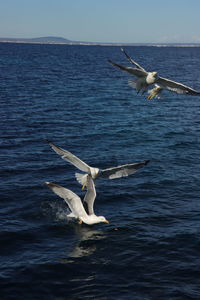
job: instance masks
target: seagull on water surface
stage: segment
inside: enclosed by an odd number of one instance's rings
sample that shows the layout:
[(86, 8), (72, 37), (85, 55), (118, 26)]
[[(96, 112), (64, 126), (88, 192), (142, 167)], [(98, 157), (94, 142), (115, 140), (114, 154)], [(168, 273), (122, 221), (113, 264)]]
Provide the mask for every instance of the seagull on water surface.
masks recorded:
[[(136, 89), (139, 94), (140, 91), (143, 95), (144, 92), (148, 92), (150, 94), (148, 97), (149, 100), (155, 98), (153, 97), (158, 97), (162, 90), (166, 89), (167, 90), (178, 93), (179, 94), (196, 95), (200, 95), (200, 91), (195, 90), (181, 83), (176, 82), (172, 80), (158, 76), (158, 72), (149, 72), (147, 71), (136, 62), (128, 55), (124, 49), (121, 49), (132, 64), (136, 66), (137, 67), (126, 67), (113, 62), (110, 60), (108, 60), (109, 63), (115, 67), (116, 67), (128, 73), (137, 77), (136, 81), (129, 80), (129, 85)], [(148, 89), (150, 85), (154, 85), (154, 89), (148, 90)]]
[(136, 172), (136, 171), (149, 163), (149, 160), (141, 161), (143, 162), (129, 164), (121, 165), (116, 167), (104, 169), (103, 170), (98, 168), (92, 167), (87, 164), (70, 152), (59, 147), (47, 140), (48, 143), (57, 154), (61, 156), (62, 159), (69, 162), (79, 169), (80, 170), (86, 173), (86, 174), (75, 173), (75, 174), (77, 181), (83, 186), (83, 190), (86, 184), (86, 182), (88, 173), (94, 180), (97, 178), (104, 178), (113, 179), (128, 176)]
[(79, 224), (85, 223), (86, 224), (91, 225), (103, 222), (108, 224), (110, 222), (103, 216), (96, 216), (94, 213), (94, 208), (93, 210), (94, 202), (96, 197), (96, 193), (95, 186), (93, 180), (90, 175), (85, 175), (87, 176), (85, 186), (86, 184), (87, 190), (87, 191), (83, 201), (87, 203), (88, 211), (88, 213), (87, 213), (79, 196), (70, 190), (63, 187), (54, 183), (46, 182), (47, 186), (56, 194), (62, 198), (64, 199), (64, 200), (67, 204), (71, 212), (70, 217), (74, 216), (73, 217), (79, 220)]

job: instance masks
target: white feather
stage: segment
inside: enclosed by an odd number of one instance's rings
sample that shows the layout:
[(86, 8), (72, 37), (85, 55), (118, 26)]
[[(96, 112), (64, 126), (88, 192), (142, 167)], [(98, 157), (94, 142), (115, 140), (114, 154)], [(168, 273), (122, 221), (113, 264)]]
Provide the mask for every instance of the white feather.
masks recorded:
[(82, 185), (82, 186), (86, 185), (87, 179), (88, 174), (75, 173), (76, 181), (77, 179), (78, 183)]

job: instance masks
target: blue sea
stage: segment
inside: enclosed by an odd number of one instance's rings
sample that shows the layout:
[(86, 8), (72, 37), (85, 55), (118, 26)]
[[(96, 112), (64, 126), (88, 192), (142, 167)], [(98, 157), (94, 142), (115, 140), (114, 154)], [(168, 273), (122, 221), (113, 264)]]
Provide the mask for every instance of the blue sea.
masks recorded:
[[(118, 46), (84, 46), (0, 43), (0, 100), (1, 106), (0, 129), (1, 133), (0, 146), (1, 165), (0, 200), (0, 299), (97, 300), (169, 300), (200, 299), (200, 105), (200, 97), (167, 93), (161, 99), (147, 100), (145, 95), (138, 95), (127, 83), (131, 76), (109, 65), (107, 59), (126, 65), (130, 65)], [(43, 182), (47, 181), (54, 182), (71, 190), (83, 198), (85, 193), (75, 179), (76, 168), (63, 160), (50, 148), (44, 139), (48, 139), (57, 145), (70, 151), (92, 166), (102, 168), (107, 168), (123, 164), (151, 160), (149, 164), (131, 176), (115, 180), (99, 179), (96, 182), (97, 197), (95, 203), (95, 214), (105, 216), (111, 223), (89, 226), (69, 221), (67, 217), (68, 209), (64, 201), (49, 190)], [(200, 47), (126, 47), (127, 53), (147, 70), (156, 71), (161, 75), (200, 90)]]

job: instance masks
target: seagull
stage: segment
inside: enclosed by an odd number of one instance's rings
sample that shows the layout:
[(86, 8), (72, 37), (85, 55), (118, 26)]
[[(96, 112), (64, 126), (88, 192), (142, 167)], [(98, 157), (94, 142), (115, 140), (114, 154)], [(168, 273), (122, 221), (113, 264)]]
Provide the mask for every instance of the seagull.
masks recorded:
[[(160, 98), (160, 94), (163, 90), (163, 86), (162, 88), (159, 84), (155, 84), (153, 89), (150, 89), (146, 92), (150, 95), (146, 98), (149, 100), (153, 99), (154, 97), (159, 99)], [(134, 65), (139, 69), (145, 72), (147, 71), (140, 65), (131, 58), (123, 48), (121, 48), (121, 50), (125, 55), (130, 63)], [(128, 82), (129, 86), (130, 86), (135, 89), (136, 87), (136, 82), (132, 80), (129, 80)]]
[(126, 67), (113, 62), (110, 60), (108, 60), (109, 63), (115, 67), (116, 67), (128, 73), (137, 77), (137, 81), (132, 81), (132, 84), (129, 80), (129, 84), (136, 89), (138, 93), (141, 92), (142, 94), (148, 91), (149, 86), (154, 85), (156, 85), (154, 89), (153, 90), (149, 90), (150, 95), (147, 99), (152, 99), (155, 97), (164, 89), (174, 92), (178, 94), (196, 95), (200, 95), (200, 91), (195, 90), (185, 85), (166, 78), (160, 77), (157, 72), (148, 72), (131, 58), (130, 58), (123, 48), (122, 50), (128, 59), (132, 64), (136, 66), (137, 67)]
[(69, 162), (79, 169), (80, 170), (86, 173), (86, 174), (75, 173), (76, 178), (79, 183), (83, 186), (82, 188), (84, 189), (86, 183), (87, 175), (88, 173), (94, 180), (97, 178), (104, 178), (113, 179), (128, 176), (136, 172), (136, 171), (149, 163), (149, 160), (141, 161), (143, 162), (129, 164), (121, 165), (116, 167), (104, 169), (103, 170), (95, 167), (91, 167), (76, 156), (70, 152), (59, 147), (47, 140), (48, 143), (57, 154), (61, 156), (62, 159)]
[(75, 218), (79, 220), (79, 224), (86, 223), (84, 224), (91, 225), (103, 222), (108, 224), (110, 222), (103, 216), (95, 216), (93, 207), (96, 196), (96, 192), (95, 188), (94, 183), (90, 175), (87, 175), (87, 183), (86, 181), (87, 190), (86, 194), (84, 198), (84, 202), (86, 202), (88, 207), (88, 213), (87, 213), (79, 196), (70, 190), (63, 187), (59, 185), (49, 182), (45, 182), (50, 189), (56, 194), (62, 198), (64, 199), (72, 213)]

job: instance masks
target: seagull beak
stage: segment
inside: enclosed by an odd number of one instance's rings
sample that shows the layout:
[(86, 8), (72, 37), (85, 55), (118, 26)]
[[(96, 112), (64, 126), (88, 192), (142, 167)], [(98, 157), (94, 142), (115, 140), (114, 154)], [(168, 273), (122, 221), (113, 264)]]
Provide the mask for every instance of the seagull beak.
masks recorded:
[(108, 224), (111, 223), (107, 220), (105, 220), (104, 223)]

